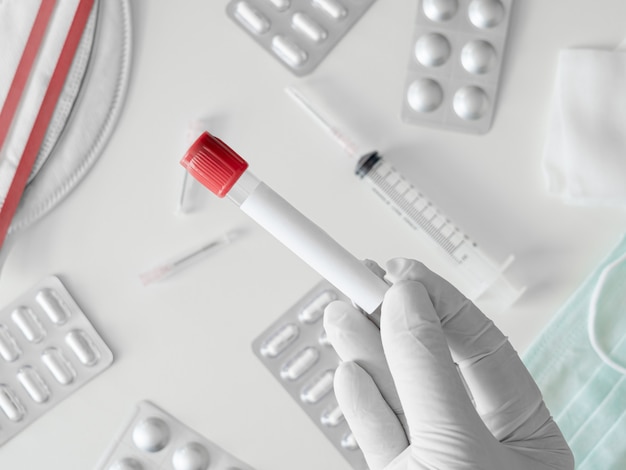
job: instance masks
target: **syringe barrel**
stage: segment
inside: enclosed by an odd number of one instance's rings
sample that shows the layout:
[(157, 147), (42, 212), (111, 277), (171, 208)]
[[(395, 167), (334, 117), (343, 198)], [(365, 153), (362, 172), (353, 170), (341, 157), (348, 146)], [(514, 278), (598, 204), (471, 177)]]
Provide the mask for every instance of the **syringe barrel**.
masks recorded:
[(457, 272), (459, 280), (455, 285), (470, 299), (476, 300), (488, 293), (491, 297), (498, 298), (498, 304), (504, 307), (510, 306), (523, 293), (524, 289), (514, 287), (504, 278), (503, 272), (514, 258), (510, 257), (503, 265), (496, 264), (479, 249), (474, 242), (455, 225), (418, 190), (375, 151), (367, 154), (360, 158), (356, 167), (355, 173), (372, 188), (373, 192), (381, 199), (414, 230), (444, 253), (449, 265)]

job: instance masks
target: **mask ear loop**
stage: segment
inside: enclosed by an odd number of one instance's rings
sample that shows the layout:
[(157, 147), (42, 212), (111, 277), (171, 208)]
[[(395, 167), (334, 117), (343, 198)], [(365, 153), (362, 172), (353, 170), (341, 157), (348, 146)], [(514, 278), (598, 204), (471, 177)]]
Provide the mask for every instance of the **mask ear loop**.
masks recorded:
[[(590, 302), (588, 320), (588, 336), (592, 347), (596, 353), (604, 363), (620, 373), (626, 375), (626, 366), (618, 363), (609, 356), (602, 348), (597, 338), (596, 323), (598, 312), (598, 306), (603, 287), (611, 271), (615, 269), (618, 265), (626, 261), (626, 253), (618, 259), (606, 266), (600, 275), (591, 297)], [(624, 282), (626, 290), (626, 278)]]

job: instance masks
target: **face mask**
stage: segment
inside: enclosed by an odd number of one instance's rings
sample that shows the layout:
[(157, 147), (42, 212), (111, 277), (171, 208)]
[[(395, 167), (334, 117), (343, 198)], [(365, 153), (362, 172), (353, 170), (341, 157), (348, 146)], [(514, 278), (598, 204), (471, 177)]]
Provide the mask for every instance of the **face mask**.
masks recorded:
[[(84, 75), (67, 83), (61, 97), (63, 106), (71, 108), (71, 113), (63, 118), (57, 127), (62, 128), (59, 133), (52, 135), (48, 132), (30, 181), (23, 194), (17, 211), (12, 221), (8, 234), (11, 239), (16, 239), (13, 235), (31, 225), (56, 207), (84, 177), (100, 155), (113, 131), (123, 108), (130, 74), (131, 56), (131, 13), (129, 0), (95, 1), (95, 26), (91, 45), (83, 40), (77, 54), (88, 55), (89, 61)], [(79, 86), (74, 102), (67, 102), (72, 87)], [(55, 111), (53, 123), (59, 118), (60, 105)], [(46, 158), (42, 158), (42, 153), (46, 153)]]
[(555, 316), (523, 356), (523, 360), (543, 393), (544, 399), (572, 450), (576, 461), (576, 470), (622, 470), (626, 468), (626, 367), (626, 235), (601, 264), (585, 281)]

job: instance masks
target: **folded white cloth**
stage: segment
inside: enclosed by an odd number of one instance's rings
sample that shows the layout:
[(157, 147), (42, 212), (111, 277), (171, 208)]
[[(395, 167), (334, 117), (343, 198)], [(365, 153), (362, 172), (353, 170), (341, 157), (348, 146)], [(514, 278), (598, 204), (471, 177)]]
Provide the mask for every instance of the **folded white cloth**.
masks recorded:
[(626, 51), (620, 50), (585, 49), (564, 49), (559, 55), (555, 87), (547, 138), (543, 158), (543, 167), (549, 192), (562, 198), (565, 203), (580, 205), (595, 205), (626, 206)]

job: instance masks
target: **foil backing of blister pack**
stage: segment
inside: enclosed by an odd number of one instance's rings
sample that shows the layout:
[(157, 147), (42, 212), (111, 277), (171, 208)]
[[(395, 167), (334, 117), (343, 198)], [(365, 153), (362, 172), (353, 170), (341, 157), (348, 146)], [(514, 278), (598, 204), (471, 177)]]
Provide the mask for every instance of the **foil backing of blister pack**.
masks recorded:
[(227, 15), (260, 45), (295, 75), (301, 76), (312, 72), (373, 3), (376, 0), (231, 0), (227, 6)]
[(113, 355), (58, 277), (49, 276), (3, 308), (0, 312), (0, 446), (7, 441), (84, 384), (110, 366), (113, 361)]
[(485, 133), (491, 128), (496, 104), (502, 65), (504, 58), (513, 0), (421, 0), (418, 6), (408, 68), (403, 92), (402, 117), (406, 123), (437, 127), (450, 130), (481, 134)]
[(333, 445), (355, 470), (364, 470), (368, 468), (363, 455), (338, 405), (334, 394), (333, 385), (334, 372), (340, 361), (338, 355), (328, 342), (323, 325), (323, 315), (325, 307), (334, 300), (350, 301), (344, 295), (325, 280), (320, 282), (291, 307), (255, 339), (252, 345), (254, 353)]
[(107, 450), (97, 465), (96, 470), (246, 470), (254, 470), (250, 466), (234, 456), (215, 443), (193, 430), (173, 416), (149, 401), (140, 401), (128, 422)]

